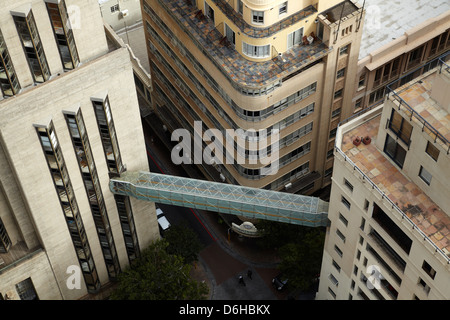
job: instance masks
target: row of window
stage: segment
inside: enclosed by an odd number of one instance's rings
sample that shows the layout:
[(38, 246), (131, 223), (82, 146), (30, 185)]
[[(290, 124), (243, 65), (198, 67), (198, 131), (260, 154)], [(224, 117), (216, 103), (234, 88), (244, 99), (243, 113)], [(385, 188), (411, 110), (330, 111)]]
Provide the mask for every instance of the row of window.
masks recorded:
[[(13, 14), (13, 18), (33, 79), (34, 83), (42, 83), (49, 79), (51, 74), (31, 7), (27, 12)], [(70, 70), (75, 68), (79, 63), (79, 59), (66, 6), (64, 0), (57, 3), (46, 1), (46, 6), (53, 32), (64, 70)], [(3, 36), (0, 30), (0, 86), (3, 96), (11, 96), (17, 94), (21, 89)]]
[[(52, 121), (46, 126), (35, 125), (55, 187), (76, 251), (88, 290), (93, 293), (99, 288), (100, 284), (93, 258), (81, 216), (59, 142)], [(87, 196), (108, 274), (111, 279), (116, 278), (120, 272), (118, 257), (100, 184), (81, 109), (74, 111), (63, 111), (81, 175)], [(122, 163), (108, 97), (107, 95), (100, 98), (91, 98), (96, 118), (108, 170), (110, 176), (117, 176), (125, 170)], [(121, 225), (130, 264), (132, 264), (139, 255), (139, 250), (132, 212), (128, 197), (115, 197)]]
[[(372, 216), (373, 220), (377, 222), (380, 227), (384, 229), (389, 236), (404, 250), (406, 254), (409, 254), (412, 243), (412, 241), (387, 215), (376, 203), (373, 203), (373, 209)], [(406, 263), (372, 226), (369, 233), (369, 235), (378, 243), (380, 248), (386, 249), (385, 253), (390, 256), (401, 267), (401, 271), (405, 269)], [(371, 253), (379, 265), (388, 272), (390, 276), (396, 283), (399, 287), (401, 284), (401, 279), (375, 250), (367, 243), (367, 252)], [(346, 239), (345, 232), (341, 231), (348, 227), (348, 220), (340, 211), (338, 217), (340, 224), (336, 225), (335, 232), (340, 241), (345, 245)], [(384, 277), (380, 277), (380, 288), (394, 299), (398, 297), (398, 292), (394, 288)], [(429, 276), (431, 280), (434, 280), (436, 274), (435, 270), (425, 259), (422, 264), (422, 270)], [(430, 286), (419, 276), (418, 284), (428, 294), (430, 290)], [(342, 183), (351, 195), (354, 188), (350, 181), (344, 178)], [(344, 195), (341, 195), (341, 203), (350, 211), (351, 204)], [(383, 300), (385, 299), (376, 288), (368, 287), (371, 291), (378, 299)], [(335, 243), (334, 248), (339, 257), (343, 257), (343, 252), (339, 247), (339, 243)], [(338, 280), (331, 272), (329, 278), (334, 286), (338, 287)], [(333, 258), (332, 265), (338, 274), (342, 268), (338, 264)], [(367, 278), (361, 270), (361, 281), (368, 286)], [(362, 217), (360, 228), (363, 232), (366, 226), (364, 217)], [(361, 250), (357, 249), (356, 259), (360, 262), (361, 254)], [(369, 202), (365, 199), (364, 211), (368, 212)], [(358, 266), (354, 265), (353, 273), (356, 277), (358, 273)], [(368, 259), (364, 257), (363, 267), (367, 268)], [(363, 245), (364, 239), (360, 234), (359, 241), (359, 245)], [(329, 287), (329, 293), (336, 299), (333, 289)], [(355, 281), (352, 279), (351, 289), (355, 289)], [(366, 295), (362, 297), (369, 299)]]

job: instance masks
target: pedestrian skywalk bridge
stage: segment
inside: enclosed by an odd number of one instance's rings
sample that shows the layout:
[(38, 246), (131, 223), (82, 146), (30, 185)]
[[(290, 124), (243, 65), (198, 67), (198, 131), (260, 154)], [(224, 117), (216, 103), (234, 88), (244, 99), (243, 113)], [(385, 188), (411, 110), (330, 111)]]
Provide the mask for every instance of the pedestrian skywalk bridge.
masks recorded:
[(110, 190), (115, 194), (133, 197), (141, 200), (212, 211), (240, 216), (250, 219), (262, 219), (314, 227), (327, 226), (328, 202), (323, 201), (319, 198), (287, 193), (201, 180), (147, 172), (125, 172), (118, 178), (111, 178), (110, 183)]

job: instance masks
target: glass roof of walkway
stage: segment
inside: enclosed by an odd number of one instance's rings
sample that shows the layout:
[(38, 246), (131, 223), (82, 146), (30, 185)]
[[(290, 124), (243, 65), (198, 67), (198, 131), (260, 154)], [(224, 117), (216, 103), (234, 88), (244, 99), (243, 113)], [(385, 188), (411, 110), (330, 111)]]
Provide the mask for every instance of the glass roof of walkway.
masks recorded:
[(262, 219), (314, 227), (327, 226), (328, 203), (318, 198), (287, 193), (214, 182), (147, 172), (126, 172), (119, 177), (110, 179), (110, 190), (114, 193), (134, 197), (141, 200), (149, 201), (236, 215), (252, 219)]

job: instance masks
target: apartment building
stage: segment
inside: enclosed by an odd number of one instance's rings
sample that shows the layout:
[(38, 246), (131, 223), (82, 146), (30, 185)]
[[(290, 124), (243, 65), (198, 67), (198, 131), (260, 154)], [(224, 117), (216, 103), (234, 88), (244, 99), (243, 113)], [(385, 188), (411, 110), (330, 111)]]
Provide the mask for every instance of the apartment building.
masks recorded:
[(334, 168), (329, 215), (330, 225), (327, 229), (319, 290), (316, 299), (395, 300), (425, 299), (446, 300), (450, 299), (450, 201), (448, 196), (450, 192), (450, 126), (449, 122), (450, 102), (450, 69), (447, 59), (439, 59), (438, 64), (417, 78), (393, 89), (389, 88), (383, 104), (367, 109), (339, 126), (337, 133)]
[[(150, 64), (153, 92), (152, 101), (154, 110), (170, 131), (180, 128), (190, 129), (194, 141), (192, 149), (206, 150), (208, 143), (194, 138), (198, 136), (202, 140), (207, 129), (217, 129), (227, 138), (226, 131), (242, 129), (244, 133), (234, 137), (234, 144), (223, 143), (219, 150), (222, 155), (229, 154), (231, 158), (245, 160), (230, 162), (217, 158), (213, 163), (196, 163), (209, 179), (253, 187), (307, 194), (331, 184), (334, 141), (338, 122), (353, 114), (352, 103), (364, 14), (363, 8), (352, 1), (322, 0), (318, 1), (244, 0), (200, 0), (196, 1), (174, 0), (143, 0), (142, 11)], [(272, 138), (279, 132), (279, 166), (276, 174), (264, 174), (276, 145)], [(194, 126), (195, 121), (201, 122), (201, 126)], [(268, 143), (261, 143), (267, 137)]]
[(126, 47), (120, 45), (110, 36), (111, 29), (103, 23), (98, 3), (86, 0), (46, 0), (18, 1), (0, 0), (0, 7), (0, 214), (0, 299), (72, 299), (89, 298), (106, 290), (121, 271), (138, 257), (140, 250), (159, 237), (154, 205), (115, 195), (109, 191), (109, 178), (118, 176), (126, 170), (148, 170), (148, 165), (130, 54)]
[[(424, 6), (420, 1), (410, 1), (406, 7), (404, 3), (399, 4), (381, 0), (371, 0), (366, 3), (367, 12), (358, 64), (354, 97), (352, 101), (354, 111), (357, 112), (372, 105), (383, 101), (387, 85), (391, 84), (391, 87), (400, 86), (421, 75), (437, 65), (439, 57), (447, 52), (450, 48), (450, 4), (446, 1), (435, 1)], [(384, 10), (389, 10), (390, 14), (383, 14)]]

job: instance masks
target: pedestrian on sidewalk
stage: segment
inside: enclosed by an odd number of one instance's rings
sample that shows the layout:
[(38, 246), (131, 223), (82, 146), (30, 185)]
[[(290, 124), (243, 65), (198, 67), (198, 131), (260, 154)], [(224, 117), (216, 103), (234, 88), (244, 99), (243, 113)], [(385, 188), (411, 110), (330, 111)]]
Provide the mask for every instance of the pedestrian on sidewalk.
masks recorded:
[(242, 275), (239, 275), (239, 282), (238, 280), (239, 284), (240, 284), (244, 286), (246, 286), (245, 282)]
[(252, 279), (252, 271), (249, 269), (247, 272), (247, 274), (248, 278)]

